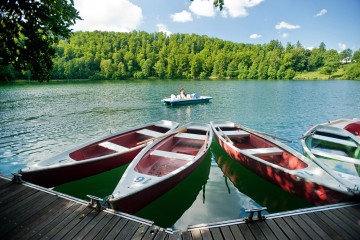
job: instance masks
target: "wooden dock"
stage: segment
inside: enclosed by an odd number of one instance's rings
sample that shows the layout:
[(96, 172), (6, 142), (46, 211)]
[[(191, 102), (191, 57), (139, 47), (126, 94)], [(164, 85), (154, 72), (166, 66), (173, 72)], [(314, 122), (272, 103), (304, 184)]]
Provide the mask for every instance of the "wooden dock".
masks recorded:
[(202, 224), (189, 227), (187, 231), (176, 232), (156, 226), (150, 221), (108, 209), (100, 211), (93, 207), (84, 201), (27, 183), (20, 184), (11, 182), (8, 178), (0, 176), (0, 239), (140, 239), (154, 239), (158, 240), (165, 239), (181, 239), (185, 240), (198, 239), (224, 239), (228, 240), (235, 239), (360, 239), (360, 203), (348, 203), (331, 205), (275, 214), (266, 215), (266, 220), (249, 222), (242, 219), (209, 224)]

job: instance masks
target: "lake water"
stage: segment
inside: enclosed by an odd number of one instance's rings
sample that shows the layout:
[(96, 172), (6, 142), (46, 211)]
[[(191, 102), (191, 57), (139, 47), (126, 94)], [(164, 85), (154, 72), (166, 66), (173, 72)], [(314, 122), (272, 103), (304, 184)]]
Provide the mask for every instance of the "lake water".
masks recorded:
[[(292, 141), (288, 145), (301, 152), (299, 137), (312, 125), (340, 118), (349, 118), (360, 117), (360, 81), (246, 81), (224, 80), (190, 81), (170, 80), (148, 80), (144, 81), (130, 81), (86, 83), (59, 83), (0, 86), (0, 174), (7, 176), (25, 166), (29, 161), (46, 159), (73, 146), (114, 131), (164, 119), (176, 121), (182, 124), (190, 122), (208, 122), (216, 120), (230, 120), (260, 131), (266, 132)], [(205, 160), (195, 172), (169, 192), (136, 214), (150, 220), (155, 220), (155, 224), (166, 228), (185, 229), (189, 225), (236, 219), (247, 216), (245, 210), (253, 207), (266, 206), (271, 213), (307, 207), (311, 205), (269, 183), (229, 158), (214, 139), (210, 152)], [(57, 187), (56, 190), (84, 199), (87, 194), (105, 197), (111, 194), (126, 167), (124, 166), (108, 172)], [(159, 101), (164, 97), (172, 94), (178, 94), (180, 87), (184, 87), (186, 93), (198, 93), (214, 97), (211, 103), (176, 107), (165, 106)]]

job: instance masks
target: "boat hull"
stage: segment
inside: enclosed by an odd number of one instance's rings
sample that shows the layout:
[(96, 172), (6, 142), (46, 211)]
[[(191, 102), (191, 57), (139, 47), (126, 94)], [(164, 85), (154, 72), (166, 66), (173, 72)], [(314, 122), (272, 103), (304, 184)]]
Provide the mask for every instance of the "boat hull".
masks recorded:
[(301, 140), (303, 151), (306, 156), (324, 169), (359, 197), (360, 195), (360, 139), (358, 135), (360, 123), (360, 119), (341, 119), (317, 125), (311, 128), (306, 132)]
[(48, 188), (53, 187), (58, 185), (76, 180), (94, 175), (113, 169), (128, 163), (132, 161), (135, 157), (143, 148), (140, 148), (133, 151), (124, 154), (106, 158), (92, 161), (77, 162), (73, 164), (66, 165), (62, 165), (58, 167), (46, 168), (33, 171), (27, 171), (27, 172), (20, 170), (19, 172), (22, 176), (22, 180), (41, 186)]
[(23, 180), (48, 188), (79, 179), (101, 173), (115, 168), (131, 162), (135, 157), (148, 143), (138, 144), (144, 140), (151, 139), (156, 135), (160, 137), (178, 126), (178, 123), (162, 120), (157, 122), (147, 124), (134, 128), (122, 131), (105, 136), (80, 145), (51, 158), (41, 161), (35, 161), (27, 167), (19, 170)]
[(116, 210), (132, 214), (138, 211), (171, 189), (193, 172), (203, 161), (208, 153), (212, 138), (211, 127), (207, 124), (202, 124), (190, 123), (178, 129), (172, 135), (154, 142), (142, 150), (128, 167), (120, 180), (113, 193), (108, 200), (111, 207)]
[[(348, 193), (344, 187), (337, 189), (335, 184), (329, 187), (319, 181), (314, 181), (310, 179), (314, 175), (311, 171), (302, 170), (307, 168), (304, 166), (298, 169), (285, 169), (275, 164), (270, 164), (265, 161), (260, 161), (251, 155), (242, 153), (242, 151), (228, 143), (217, 131), (213, 126), (216, 138), (220, 145), (230, 157), (254, 172), (260, 176), (277, 185), (283, 189), (302, 198), (315, 205), (331, 204), (350, 199), (353, 194)], [(284, 151), (283, 156), (289, 159), (300, 158), (297, 156), (293, 156), (291, 152)], [(332, 181), (336, 184), (337, 182), (331, 178)], [(285, 150), (283, 145), (281, 150)]]
[(165, 180), (157, 184), (143, 190), (114, 201), (110, 201), (110, 205), (112, 209), (113, 209), (131, 214), (135, 213), (155, 200), (170, 190), (183, 180), (195, 170), (202, 162), (205, 157), (205, 155), (199, 159), (196, 163), (192, 165), (184, 171), (182, 171), (172, 177)]
[(173, 100), (169, 98), (165, 99), (164, 99), (161, 101), (167, 105), (173, 106), (184, 105), (196, 104), (203, 103), (208, 103), (213, 98), (211, 97), (200, 97), (202, 98), (184, 99), (175, 99)]

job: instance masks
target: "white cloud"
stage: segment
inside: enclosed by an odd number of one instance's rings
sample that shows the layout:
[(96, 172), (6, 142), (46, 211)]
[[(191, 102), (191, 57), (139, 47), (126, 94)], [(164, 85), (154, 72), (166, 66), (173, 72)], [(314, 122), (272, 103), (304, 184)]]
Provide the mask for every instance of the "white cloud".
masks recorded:
[(327, 13), (327, 10), (325, 9), (321, 9), (315, 16), (315, 17), (319, 17), (322, 16)]
[(189, 7), (189, 8), (194, 14), (198, 16), (209, 17), (214, 17), (216, 14), (215, 8), (212, 1), (195, 0), (193, 1), (192, 1)]
[(74, 30), (91, 31), (97, 30), (106, 31), (128, 32), (133, 30), (137, 28), (140, 24), (143, 18), (142, 9), (138, 6), (132, 3), (128, 0), (103, 0), (99, 1), (91, 0), (93, 1), (85, 0), (74, 0), (75, 8), (79, 11), (80, 15), (83, 20), (76, 23), (73, 27)]
[(343, 43), (338, 43), (338, 46), (341, 51), (345, 50), (346, 48), (347, 50), (347, 45)]
[(171, 19), (175, 22), (186, 22), (193, 21), (193, 19), (191, 13), (185, 10), (182, 10), (184, 11), (178, 13), (172, 14), (170, 15)]
[(254, 7), (258, 5), (264, 1), (265, 0), (224, 0), (224, 9), (226, 12), (222, 15), (225, 17), (228, 15), (235, 18), (238, 17), (244, 17), (248, 15), (247, 9), (250, 8)]
[(248, 37), (251, 39), (257, 39), (262, 37), (262, 35), (257, 34), (253, 34)]
[(288, 37), (288, 33), (284, 33), (280, 36), (283, 38), (287, 38)]
[(168, 30), (166, 25), (162, 24), (157, 24), (158, 32), (162, 32), (166, 34), (166, 36), (170, 36), (171, 35), (171, 31)]
[(299, 25), (292, 25), (283, 21), (279, 23), (274, 27), (277, 29), (289, 29), (289, 30), (301, 28), (300, 27)]

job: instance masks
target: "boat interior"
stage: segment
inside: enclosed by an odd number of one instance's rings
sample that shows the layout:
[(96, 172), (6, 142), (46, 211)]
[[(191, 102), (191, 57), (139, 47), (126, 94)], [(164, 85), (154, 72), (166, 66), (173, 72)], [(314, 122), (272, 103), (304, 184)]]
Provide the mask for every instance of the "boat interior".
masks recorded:
[(75, 160), (78, 161), (104, 156), (111, 154), (117, 153), (121, 154), (126, 152), (133, 148), (137, 147), (139, 142), (160, 136), (169, 131), (169, 129), (161, 126), (152, 125), (142, 128), (111, 137), (87, 146), (70, 153), (70, 157)]
[(242, 153), (249, 156), (253, 158), (260, 158), (260, 159), (287, 169), (292, 170), (306, 168), (307, 164), (298, 158), (280, 148), (274, 144), (256, 135), (237, 127), (217, 127), (217, 129), (225, 139), (233, 144), (236, 148), (240, 149)]
[(174, 171), (183, 166), (191, 161), (195, 160), (200, 151), (203, 151), (206, 146), (206, 131), (201, 130), (187, 129), (187, 131), (183, 133), (178, 133), (167, 138), (160, 142), (140, 160), (135, 170), (141, 173), (160, 177), (168, 174)]
[(323, 132), (318, 131), (310, 137), (306, 139), (306, 144), (314, 155), (324, 161), (324, 163), (332, 169), (336, 171), (355, 176), (360, 176), (360, 148), (357, 143), (349, 137)]
[(353, 140), (350, 137), (338, 135), (330, 133), (317, 131), (317, 132), (307, 139), (307, 145), (310, 146), (310, 149), (314, 149), (336, 155), (358, 159), (360, 159), (360, 149), (358, 144)]

